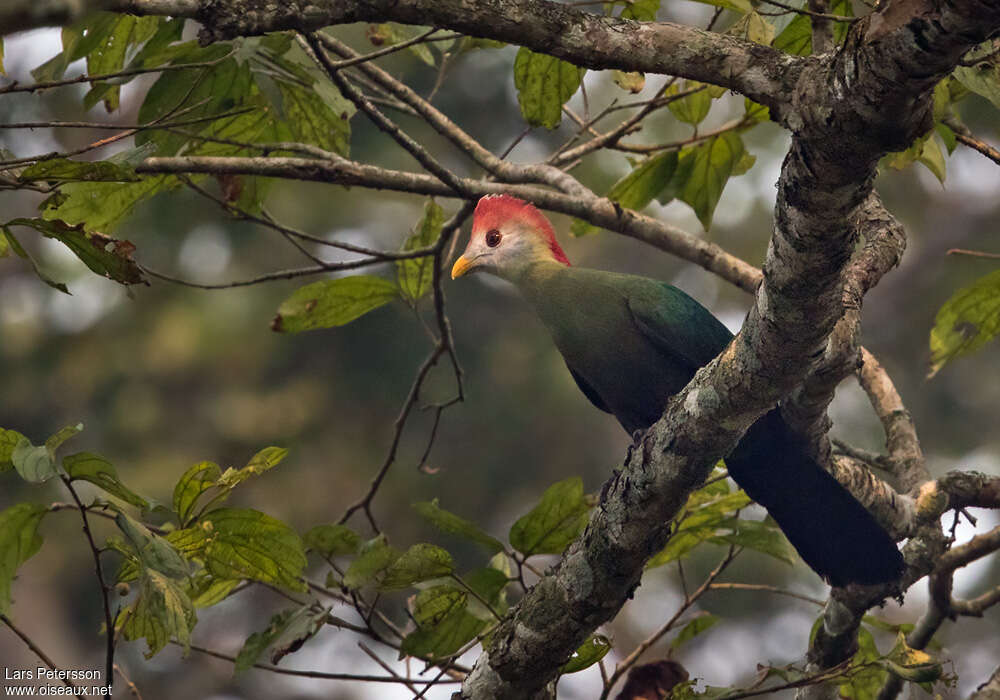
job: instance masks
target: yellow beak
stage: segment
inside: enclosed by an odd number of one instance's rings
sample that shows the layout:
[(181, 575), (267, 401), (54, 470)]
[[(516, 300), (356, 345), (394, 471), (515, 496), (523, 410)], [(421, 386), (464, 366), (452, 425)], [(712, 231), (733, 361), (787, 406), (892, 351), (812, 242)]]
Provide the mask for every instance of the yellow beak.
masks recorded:
[(452, 279), (455, 279), (463, 275), (473, 267), (473, 261), (463, 255), (458, 258), (455, 262), (452, 269), (451, 274)]

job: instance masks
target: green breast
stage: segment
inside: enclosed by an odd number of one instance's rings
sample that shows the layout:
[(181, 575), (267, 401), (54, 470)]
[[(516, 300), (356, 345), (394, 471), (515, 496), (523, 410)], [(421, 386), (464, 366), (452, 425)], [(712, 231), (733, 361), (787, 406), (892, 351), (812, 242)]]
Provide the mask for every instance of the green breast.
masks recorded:
[[(697, 369), (721, 351), (731, 336), (707, 310), (675, 288), (647, 278), (541, 263), (532, 268), (519, 282), (519, 286), (553, 336), (556, 345), (581, 387), (597, 406), (614, 414), (629, 433), (648, 427), (659, 418), (668, 398), (685, 386)], [(708, 325), (710, 338), (707, 343), (700, 340), (701, 335), (691, 330), (700, 323)]]

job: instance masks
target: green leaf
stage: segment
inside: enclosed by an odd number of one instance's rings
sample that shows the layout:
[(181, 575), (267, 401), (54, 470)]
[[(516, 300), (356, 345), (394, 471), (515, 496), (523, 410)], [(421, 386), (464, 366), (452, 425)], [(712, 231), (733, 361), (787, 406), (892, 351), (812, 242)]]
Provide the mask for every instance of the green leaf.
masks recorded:
[(710, 228), (713, 215), (726, 183), (745, 153), (742, 141), (738, 135), (732, 132), (726, 132), (713, 137), (694, 147), (685, 148), (680, 155), (677, 169), (670, 185), (660, 200), (665, 202), (674, 196), (689, 204), (694, 210), (706, 231)]
[(64, 158), (56, 158), (40, 161), (24, 169), (17, 178), (23, 182), (38, 180), (54, 182), (91, 181), (116, 182), (134, 182), (140, 179), (133, 168), (107, 160), (90, 162), (86, 161), (76, 161)]
[[(404, 298), (413, 304), (427, 293), (432, 284), (434, 256), (424, 256), (419, 258), (404, 259), (396, 261), (397, 283)], [(437, 241), (440, 236), (445, 218), (443, 209), (431, 198), (425, 204), (422, 218), (402, 246), (404, 252), (430, 247)]]
[(35, 446), (26, 438), (22, 437), (14, 449), (11, 458), (14, 467), (22, 479), (31, 483), (42, 483), (58, 474), (57, 466), (51, 451), (44, 446)]
[[(151, 37), (131, 60), (129, 64), (129, 68), (158, 66), (170, 60), (170, 52), (171, 45), (181, 41), (185, 22), (184, 18), (175, 18), (159, 17)], [(123, 78), (126, 82), (132, 78)]]
[(277, 315), (271, 325), (273, 331), (289, 333), (298, 333), (303, 331), (343, 325), (395, 299), (401, 291), (395, 284), (382, 278), (368, 275), (359, 275), (311, 283), (298, 289), (280, 305)]
[(733, 167), (731, 174), (731, 177), (741, 176), (750, 170), (756, 162), (756, 156), (755, 156), (744, 151), (743, 155), (741, 157)]
[(664, 93), (667, 97), (691, 90), (696, 90), (691, 94), (668, 103), (668, 108), (679, 121), (694, 125), (699, 124), (709, 113), (712, 102), (712, 98), (707, 89), (707, 85), (694, 81), (685, 81), (683, 89), (674, 82)]
[(926, 166), (943, 184), (946, 173), (946, 165), (944, 156), (934, 136), (935, 132), (931, 131), (913, 142), (910, 147), (903, 151), (889, 154), (884, 158), (883, 162), (890, 167), (897, 170), (902, 170), (914, 162), (919, 162)]
[(709, 613), (702, 613), (686, 624), (670, 644), (670, 649), (675, 650), (713, 626), (719, 622), (721, 618)]
[(11, 470), (14, 466), (11, 460), (14, 451), (18, 443), (23, 439), (28, 439), (17, 431), (9, 429), (0, 428), (0, 473)]
[(655, 21), (660, 5), (660, 0), (635, 0), (624, 7), (620, 15), (620, 19), (630, 19), (638, 21)]
[(481, 49), (502, 49), (509, 45), (505, 42), (497, 40), (466, 36), (459, 43), (459, 52), (464, 53), (470, 51)]
[[(249, 66), (240, 63), (233, 57), (222, 59), (233, 49), (229, 45), (220, 43), (201, 48), (194, 44), (181, 45), (169, 64), (174, 65), (198, 62), (218, 61), (209, 67), (165, 71), (149, 89), (138, 113), (139, 123), (146, 123), (158, 120), (169, 120), (172, 114), (184, 109), (182, 119), (187, 120), (225, 114), (239, 107), (254, 94), (254, 84)], [(143, 130), (134, 137), (136, 144), (154, 143), (157, 148), (157, 154), (163, 156), (176, 155), (191, 139), (187, 134), (159, 130)], [(211, 128), (210, 122), (195, 127), (195, 132)]]
[(766, 20), (756, 11), (751, 11), (744, 15), (727, 30), (726, 34), (767, 46), (771, 45), (775, 38), (775, 27)]
[(285, 656), (299, 649), (322, 629), (329, 614), (329, 609), (313, 610), (307, 607), (282, 611), (272, 616), (268, 626), (264, 631), (253, 633), (245, 642), (235, 661), (235, 672), (239, 673), (251, 668), (268, 648), (272, 650), (269, 660), (272, 664), (276, 664)]
[[(306, 88), (299, 84), (286, 81), (278, 81), (286, 124), (292, 131), (294, 140), (316, 145), (326, 150), (346, 156), (349, 151), (350, 129), (346, 110), (337, 111), (323, 99), (323, 95), (311, 87)], [(338, 103), (345, 101), (337, 92)]]
[(918, 161), (927, 167), (943, 185), (946, 177), (946, 166), (945, 157), (932, 133), (925, 141), (918, 157)]
[(63, 51), (39, 66), (31, 70), (32, 77), (39, 82), (48, 82), (62, 78), (66, 70), (71, 62), (85, 56), (102, 37), (100, 33), (95, 31), (90, 31), (87, 38), (89, 43), (92, 39), (94, 43), (85, 47), (82, 53), (74, 55), (76, 47), (83, 44), (83, 30), (86, 26), (86, 22), (92, 18), (99, 17), (105, 13), (96, 13), (89, 16), (83, 21), (62, 29), (61, 36)]
[(647, 562), (647, 568), (653, 568), (684, 557), (700, 544), (718, 535), (726, 534), (726, 527), (731, 532), (736, 521), (730, 517), (732, 513), (749, 505), (751, 501), (743, 491), (730, 492), (726, 481), (719, 481), (696, 491), (690, 495), (675, 531), (665, 547)]
[(546, 553), (560, 554), (584, 529), (588, 519), (590, 507), (585, 499), (582, 480), (578, 477), (571, 477), (549, 487), (544, 493), (538, 505), (515, 522), (510, 531), (509, 539), (513, 547), (527, 556)]
[(415, 623), (421, 627), (432, 627), (440, 624), (446, 617), (457, 609), (464, 609), (468, 594), (464, 591), (451, 585), (441, 585), (422, 590), (412, 599), (411, 610)]
[(179, 480), (174, 489), (172, 502), (174, 511), (178, 514), (178, 523), (184, 528), (193, 519), (195, 505), (202, 494), (214, 486), (221, 473), (219, 466), (212, 462), (204, 461), (196, 464), (189, 468)]
[(224, 600), (241, 582), (237, 579), (216, 579), (202, 569), (198, 574), (188, 579), (188, 585), (185, 590), (195, 608), (201, 608), (210, 607)]
[(307, 549), (318, 552), (327, 557), (331, 557), (343, 555), (352, 555), (358, 552), (361, 542), (360, 537), (346, 525), (340, 524), (326, 524), (315, 526), (305, 533), (303, 541)]
[(959, 66), (954, 70), (953, 75), (965, 88), (989, 100), (995, 108), (1000, 109), (1000, 66), (995, 59), (978, 62), (971, 66)]
[(71, 438), (83, 431), (84, 427), (82, 423), (77, 424), (64, 427), (46, 439), (45, 446), (50, 452), (54, 459), (55, 451), (64, 443)]
[(721, 527), (731, 529), (731, 532), (710, 538), (711, 542), (718, 544), (729, 544), (741, 546), (769, 555), (789, 564), (794, 564), (798, 559), (794, 549), (778, 526), (772, 520), (756, 521), (737, 519), (731, 519), (720, 524)]
[(120, 511), (115, 518), (116, 523), (134, 549), (135, 554), (142, 565), (143, 571), (149, 568), (173, 579), (180, 579), (190, 574), (190, 566), (171, 541), (152, 532), (144, 525)]
[(3, 63), (4, 59), (4, 42), (2, 37), (0, 37), (0, 75), (6, 76), (7, 74)]
[(522, 114), (526, 121), (533, 126), (543, 126), (550, 129), (556, 128), (561, 123), (562, 105), (575, 93), (579, 86), (585, 70), (549, 55), (536, 53), (522, 47), (517, 54), (514, 65), (514, 79)]
[(132, 258), (135, 246), (127, 240), (119, 240), (97, 233), (88, 233), (82, 225), (72, 225), (60, 220), (26, 219), (15, 219), (6, 224), (25, 226), (33, 228), (46, 237), (60, 241), (70, 249), (92, 272), (126, 285), (146, 283), (141, 270)]
[[(106, 26), (102, 27), (104, 39), (98, 43), (86, 54), (88, 74), (95, 75), (117, 72), (122, 69), (129, 49), (132, 45), (140, 44), (150, 38), (156, 30), (159, 20), (154, 17), (138, 17), (127, 14), (109, 13)], [(93, 92), (97, 91), (99, 98), (85, 99), (85, 106), (90, 107), (99, 99), (103, 101), (107, 111), (112, 112), (119, 107), (119, 84), (93, 83)]]
[(208, 536), (202, 556), (207, 570), (214, 576), (221, 579), (249, 579), (297, 590), (304, 590), (305, 586), (301, 581), (302, 573), (307, 562), (302, 542), (296, 532), (286, 524), (261, 512), (249, 509), (223, 508), (207, 512), (200, 521)]
[(191, 601), (178, 583), (157, 571), (151, 569), (144, 572), (139, 595), (131, 607), (122, 613), (119, 619), (125, 619), (121, 630), (127, 640), (146, 639), (148, 647), (147, 660), (158, 652), (173, 638), (186, 650), (190, 649), (190, 636), (196, 622), (196, 615)]
[[(614, 184), (606, 196), (624, 208), (638, 211), (643, 209), (671, 183), (678, 166), (678, 151), (664, 151), (641, 161), (625, 176)], [(575, 219), (570, 230), (576, 236), (588, 235), (597, 232), (601, 229), (582, 220)]]
[(904, 633), (900, 630), (894, 646), (885, 659), (885, 666), (889, 672), (903, 680), (916, 683), (932, 683), (940, 679), (943, 673), (942, 664), (924, 651), (909, 647), (906, 641)]
[(386, 570), (378, 585), (379, 591), (388, 591), (404, 589), (420, 582), (447, 576), (453, 572), (455, 567), (452, 557), (446, 550), (431, 544), (421, 543), (412, 546), (392, 563)]
[(856, 700), (874, 700), (878, 695), (880, 689), (885, 683), (888, 678), (888, 673), (877, 663), (881, 658), (871, 633), (863, 627), (858, 630), (858, 650), (851, 661), (851, 666), (856, 669), (847, 676), (847, 681), (838, 688), (840, 697)]
[(942, 123), (935, 124), (935, 129), (944, 144), (945, 144), (948, 155), (951, 155), (954, 151), (957, 145), (957, 135), (950, 127)]
[(473, 639), (487, 626), (488, 622), (471, 615), (466, 609), (468, 594), (448, 586), (438, 586), (418, 592), (412, 604), (412, 613), (418, 629), (406, 636), (400, 647), (402, 653), (428, 659), (444, 658), (455, 653)]
[(86, 230), (108, 233), (118, 226), (131, 212), (135, 205), (159, 192), (175, 188), (181, 183), (176, 178), (165, 176), (152, 176), (134, 183), (96, 182), (69, 183), (60, 187), (59, 192), (46, 199), (41, 206), (42, 218), (48, 220), (61, 220), (69, 225), (82, 224)]
[(69, 294), (68, 289), (64, 283), (58, 282), (49, 277), (42, 271), (13, 234), (6, 226), (0, 226), (0, 232), (2, 232), (5, 240), (10, 249), (14, 251), (16, 255), (28, 261), (36, 275), (41, 280), (53, 288), (66, 294)]
[(696, 0), (696, 1), (734, 11), (742, 15), (752, 11), (752, 7), (749, 0)]
[(671, 180), (677, 168), (679, 154), (675, 151), (668, 151), (653, 156), (644, 160), (627, 175), (613, 186), (606, 197), (629, 209), (640, 210), (646, 207), (664, 188)]
[(482, 530), (474, 523), (439, 507), (438, 499), (429, 502), (417, 502), (412, 506), (417, 513), (440, 531), (458, 536), (477, 543), (483, 546), (492, 553), (500, 552), (504, 548), (502, 543)]
[(11, 587), (18, 567), (38, 552), (42, 544), (42, 538), (37, 532), (39, 524), (48, 511), (44, 506), (28, 503), (21, 503), (0, 511), (0, 614), (6, 615), (10, 614), (11, 598)]
[(645, 88), (645, 73), (633, 71), (627, 72), (619, 70), (614, 70), (612, 74), (614, 82), (622, 89), (632, 94), (638, 94)]
[(562, 667), (561, 673), (565, 674), (578, 672), (587, 668), (601, 660), (611, 649), (612, 645), (606, 636), (598, 634), (591, 636), (575, 651), (571, 657)]
[(959, 290), (941, 307), (936, 316), (935, 324), (930, 334), (931, 366), (928, 376), (933, 376), (946, 364), (956, 358), (976, 352), (992, 340), (1000, 331), (1000, 269)]
[[(793, 55), (806, 56), (812, 54), (812, 26), (810, 18), (804, 14), (797, 14), (782, 32), (780, 32), (772, 43), (772, 47)], [(834, 0), (830, 8), (830, 13), (850, 18), (854, 15), (850, 0)], [(849, 27), (847, 22), (834, 22), (834, 43), (838, 45), (842, 43)]]
[(145, 510), (149, 509), (149, 503), (144, 499), (128, 488), (121, 482), (113, 465), (103, 457), (86, 452), (82, 452), (66, 456), (62, 461), (63, 467), (72, 480), (81, 480), (93, 483), (108, 493), (132, 505)]
[[(424, 29), (417, 27), (412, 28), (393, 23), (369, 24), (367, 35), (372, 44), (379, 47), (393, 46), (416, 37)], [(411, 46), (407, 50), (429, 66), (433, 67), (436, 63), (434, 56), (427, 44), (416, 44)]]
[(247, 465), (240, 469), (230, 467), (216, 479), (215, 485), (227, 491), (231, 490), (244, 481), (267, 471), (278, 465), (289, 454), (287, 449), (274, 446), (269, 446), (260, 451), (251, 458)]
[(482, 602), (475, 597), (469, 597), (467, 604), (467, 611), (473, 616), (486, 621), (496, 621), (496, 615), (502, 616), (507, 610), (507, 604), (505, 590), (510, 580), (509, 564), (504, 554), (498, 554), (508, 566), (508, 571), (503, 571), (493, 566), (473, 570), (461, 576), (462, 583), (476, 593), (478, 597), (489, 603), (489, 607), (484, 606)]
[(753, 101), (748, 98), (744, 98), (744, 108), (746, 118), (756, 123), (770, 120), (769, 108)]
[(179, 551), (185, 557), (190, 559), (201, 558), (209, 542), (213, 529), (210, 524), (200, 522), (194, 526), (170, 531), (165, 535), (165, 539)]
[(394, 561), (400, 557), (401, 553), (396, 549), (388, 544), (384, 535), (379, 535), (363, 545), (357, 558), (351, 563), (344, 576), (344, 585), (351, 589), (358, 589), (369, 584), (378, 584)]

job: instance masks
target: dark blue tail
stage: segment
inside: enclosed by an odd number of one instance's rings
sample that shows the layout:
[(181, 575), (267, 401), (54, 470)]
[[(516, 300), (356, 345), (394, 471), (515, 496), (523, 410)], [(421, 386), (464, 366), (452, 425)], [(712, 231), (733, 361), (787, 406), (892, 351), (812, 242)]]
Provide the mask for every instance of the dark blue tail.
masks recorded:
[(832, 585), (887, 583), (899, 579), (905, 563), (894, 542), (868, 511), (835, 479), (809, 456), (802, 442), (785, 423), (777, 408), (755, 422), (726, 461), (730, 474), (752, 499), (765, 507), (807, 564)]

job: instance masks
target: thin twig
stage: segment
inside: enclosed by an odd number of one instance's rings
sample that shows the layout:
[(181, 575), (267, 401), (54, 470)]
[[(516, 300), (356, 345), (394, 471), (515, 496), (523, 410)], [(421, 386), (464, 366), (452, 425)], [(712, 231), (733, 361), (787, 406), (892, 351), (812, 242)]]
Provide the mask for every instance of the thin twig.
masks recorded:
[(109, 588), (105, 580), (100, 557), (102, 552), (97, 546), (90, 528), (87, 511), (73, 486), (71, 479), (67, 476), (60, 476), (63, 482), (79, 509), (83, 525), (83, 530), (91, 550), (97, 578), (101, 591), (101, 596), (105, 621), (106, 646), (105, 671), (106, 687), (108, 691), (103, 696), (110, 700), (114, 679), (113, 675), (115, 646), (115, 633), (114, 618), (111, 611), (109, 596)]
[[(253, 667), (262, 670), (282, 675), (328, 680), (386, 683), (402, 683), (401, 678), (392, 676), (381, 676), (345, 673), (336, 673), (290, 669), (261, 663), (253, 663)], [(235, 664), (236, 657), (203, 647), (192, 644), (190, 650)], [(450, 679), (439, 681), (443, 683), (454, 683), (459, 681)], [(179, 645), (177, 641), (171, 640), (172, 644)]]
[(814, 598), (776, 587), (764, 584), (757, 584), (735, 583), (724, 582), (722, 583), (710, 583), (709, 590), (741, 590), (766, 592), (789, 597), (811, 603), (820, 607), (825, 606), (825, 601)]
[(158, 73), (181, 70), (213, 67), (234, 55), (239, 50), (235, 48), (225, 55), (209, 61), (144, 68), (128, 69), (117, 72), (93, 75), (84, 74), (76, 77), (26, 85), (21, 85), (16, 81), (0, 89), (0, 94), (23, 92), (33, 92), (87, 82), (95, 82), (124, 77), (130, 77), (152, 73)]
[(404, 677), (399, 674), (387, 664), (378, 657), (378, 655), (362, 642), (358, 641), (359, 648), (382, 668), (396, 678), (414, 693), (419, 692), (410, 679)]
[[(24, 632), (14, 624), (12, 620), (0, 612), (0, 622), (2, 622), (18, 637), (22, 640), (25, 644), (51, 671), (58, 672), (58, 668), (46, 653)], [(73, 687), (72, 683), (65, 677), (59, 676), (64, 684), (69, 687)], [(77, 694), (76, 697), (81, 697)]]
[(723, 572), (743, 549), (731, 545), (723, 559), (708, 575), (698, 588), (685, 598), (672, 617), (663, 625), (636, 646), (636, 648), (617, 665), (604, 687), (600, 699), (605, 700), (616, 683), (636, 662), (644, 653), (675, 626), (680, 619), (709, 588), (714, 581)]
[(417, 36), (391, 46), (352, 58), (330, 63), (333, 69), (338, 70), (376, 59), (405, 49), (418, 44), (445, 41), (460, 38), (464, 35), (452, 34), (446, 36), (431, 38), (433, 34), (441, 30), (437, 28), (432, 28)]
[(465, 190), (459, 178), (441, 164), (419, 143), (407, 134), (394, 122), (387, 117), (362, 93), (346, 80), (334, 66), (325, 49), (315, 34), (298, 35), (299, 44), (325, 71), (331, 82), (340, 90), (341, 94), (353, 103), (361, 111), (365, 113), (375, 126), (392, 138), (428, 171), (457, 193), (464, 194)]
[(1000, 259), (1000, 254), (981, 251), (977, 251), (965, 249), (953, 248), (947, 251), (946, 255), (961, 255), (993, 259)]
[(807, 9), (794, 7), (778, 0), (761, 0), (766, 3), (781, 8), (787, 12), (791, 12), (816, 18), (845, 23), (853, 23), (858, 21), (862, 18), (813, 11)]

